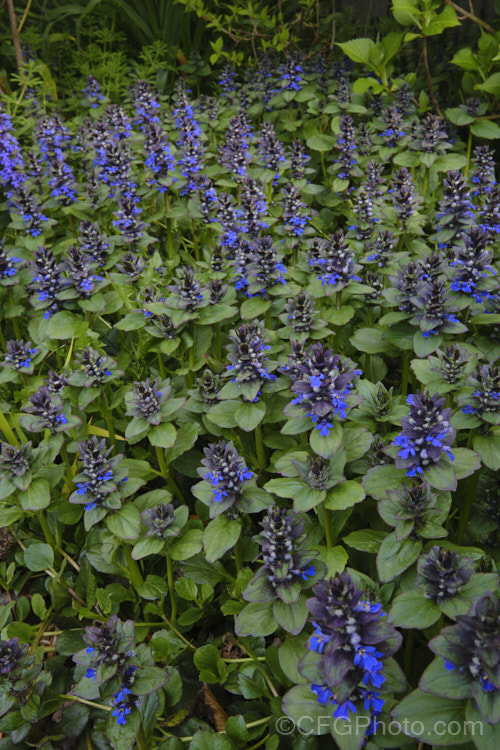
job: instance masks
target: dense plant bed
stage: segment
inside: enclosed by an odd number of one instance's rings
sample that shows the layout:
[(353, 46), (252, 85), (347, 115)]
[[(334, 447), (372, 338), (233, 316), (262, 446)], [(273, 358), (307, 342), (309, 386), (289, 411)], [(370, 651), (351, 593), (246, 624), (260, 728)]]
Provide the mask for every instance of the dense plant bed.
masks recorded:
[(0, 110), (0, 176), (2, 184), (0, 271), (0, 453), (1, 542), (0, 747), (202, 749), (313, 747), (373, 748), (447, 746), (492, 750), (500, 745), (498, 550), (500, 442), (500, 295), (498, 290), (500, 205), (493, 150), (473, 132), (480, 105), (472, 100), (454, 110), (454, 125), (428, 111), (428, 101), (403, 78), (354, 86), (352, 63), (295, 55), (279, 63), (270, 56), (238, 78), (226, 70), (217, 96), (195, 96), (180, 80), (172, 98), (160, 97), (147, 83), (135, 81), (121, 106), (106, 99), (95, 79), (88, 79), (78, 116), (68, 120), (34, 97)]

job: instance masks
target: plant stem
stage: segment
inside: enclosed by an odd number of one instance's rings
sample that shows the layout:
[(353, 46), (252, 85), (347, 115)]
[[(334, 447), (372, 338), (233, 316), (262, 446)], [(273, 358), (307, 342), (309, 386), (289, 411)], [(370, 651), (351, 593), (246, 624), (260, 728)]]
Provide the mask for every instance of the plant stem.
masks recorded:
[(19, 442), (16, 437), (6, 418), (4, 414), (0, 410), (0, 429), (11, 446), (19, 446)]
[(132, 584), (136, 590), (143, 584), (143, 580), (141, 572), (139, 567), (136, 561), (132, 558), (130, 545), (123, 544), (123, 551), (126, 559), (127, 565), (127, 571), (129, 575), (130, 580)]
[(175, 621), (177, 614), (177, 608), (173, 576), (172, 561), (167, 549), (166, 555), (167, 569), (167, 579), (168, 583), (169, 593), (171, 608), (171, 622)]
[(467, 147), (467, 160), (464, 172), (467, 177), (470, 165), (470, 161), (472, 144), (472, 133), (469, 127), (469, 131)]
[(158, 352), (157, 358), (158, 360), (159, 369), (162, 380), (166, 379), (166, 373), (165, 366), (163, 361), (163, 357), (161, 352)]
[(214, 343), (215, 349), (215, 354), (218, 361), (222, 360), (221, 346), (220, 325), (221, 324), (217, 323), (215, 325)]
[(52, 548), (55, 551), (57, 547), (54, 537), (50, 529), (46, 518), (43, 510), (39, 510), (37, 514), (38, 519), (44, 535), (46, 541)]
[(103, 710), (108, 711), (108, 712), (113, 710), (111, 707), (81, 698), (75, 695), (66, 694), (62, 694), (58, 696), (65, 700), (77, 702), (93, 707)]
[(200, 260), (199, 249), (197, 232), (196, 229), (196, 223), (193, 217), (192, 222), (192, 224), (193, 242), (195, 259), (198, 263)]
[(13, 0), (7, 0), (7, 6), (10, 23), (11, 26), (12, 38), (15, 54), (17, 67), (20, 72), (23, 69), (24, 65), (18, 27), (14, 7)]
[(70, 492), (73, 485), (73, 478), (72, 467), (64, 443), (61, 446), (61, 455), (66, 465), (66, 470), (65, 474), (66, 478), (66, 481), (68, 485), (68, 489)]
[(243, 566), (241, 552), (240, 540), (238, 539), (235, 544), (234, 547), (234, 551), (236, 570), (238, 574), (241, 571)]
[(162, 448), (158, 446), (155, 446), (156, 455), (160, 471), (163, 478), (167, 479), (168, 473), (168, 469), (166, 464), (164, 452)]
[(415, 629), (408, 630), (404, 654), (404, 670), (407, 678), (410, 682), (410, 673), (412, 669), (412, 661), (414, 644), (415, 636)]
[(109, 434), (109, 438), (114, 450), (116, 442), (115, 433), (113, 422), (113, 419), (109, 405), (108, 399), (104, 390), (103, 393), (104, 405), (103, 412)]
[(332, 527), (331, 516), (330, 510), (323, 507), (323, 514), (325, 532), (326, 544), (327, 548), (333, 547), (332, 531)]
[(402, 394), (405, 399), (407, 396), (408, 390), (409, 368), (409, 355), (405, 352), (403, 356), (402, 384)]
[(265, 327), (269, 330), (273, 329), (272, 328), (271, 313), (271, 309), (270, 307), (266, 310), (265, 317)]
[(257, 458), (259, 468), (262, 469), (266, 466), (266, 461), (265, 450), (263, 442), (262, 427), (258, 424), (254, 431), (255, 438), (255, 442)]
[(435, 97), (433, 85), (432, 78), (429, 66), (427, 50), (427, 38), (423, 35), (423, 55), (429, 89), (429, 94), (438, 115), (442, 118), (442, 114), (440, 110), (439, 105)]
[(323, 175), (325, 179), (326, 183), (328, 183), (328, 176), (326, 170), (325, 162), (324, 157), (324, 152), (322, 151), (321, 150), (320, 154), (322, 170)]
[(458, 545), (462, 544), (468, 522), (476, 494), (477, 485), (479, 480), (480, 472), (475, 472), (473, 476), (469, 478), (466, 496), (464, 506), (461, 513), (458, 527), (456, 541)]

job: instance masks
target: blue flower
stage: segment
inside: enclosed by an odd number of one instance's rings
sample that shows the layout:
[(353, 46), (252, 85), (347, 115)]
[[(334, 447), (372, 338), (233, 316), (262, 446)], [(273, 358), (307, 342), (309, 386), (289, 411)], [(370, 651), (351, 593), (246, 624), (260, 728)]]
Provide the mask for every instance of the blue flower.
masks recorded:
[(348, 699), (342, 703), (337, 705), (338, 706), (334, 713), (334, 718), (340, 718), (346, 720), (349, 718), (349, 711), (352, 711), (354, 713), (358, 713), (355, 705), (352, 701)]
[(333, 693), (327, 685), (312, 684), (311, 687), (312, 691), (317, 695), (317, 702), (324, 706), (333, 700)]
[(311, 635), (309, 643), (311, 651), (316, 651), (320, 654), (322, 654), (325, 645), (330, 641), (332, 636), (330, 636), (322, 632), (321, 628), (314, 621), (313, 624), (316, 628), (316, 631)]
[(112, 716), (117, 718), (117, 725), (126, 725), (126, 715), (131, 714), (131, 709), (125, 705), (121, 706), (117, 706), (112, 712)]
[(302, 579), (306, 581), (308, 577), (313, 577), (315, 574), (315, 567), (312, 565), (307, 568), (306, 569), (301, 571), (300, 575), (301, 575)]
[(362, 693), (364, 700), (364, 706), (365, 710), (369, 710), (374, 712), (375, 714), (379, 714), (381, 711), (385, 702), (385, 700), (381, 698), (379, 693), (368, 690), (361, 688), (360, 691)]

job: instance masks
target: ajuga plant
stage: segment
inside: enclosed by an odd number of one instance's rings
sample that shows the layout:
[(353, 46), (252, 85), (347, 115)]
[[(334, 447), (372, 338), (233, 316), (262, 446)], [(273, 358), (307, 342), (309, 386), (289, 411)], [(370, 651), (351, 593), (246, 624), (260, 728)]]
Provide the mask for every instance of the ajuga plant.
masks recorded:
[[(113, 31), (122, 10), (141, 29), (152, 3), (128, 3), (89, 3), (74, 52), (62, 26), (50, 45), (69, 65), (42, 67), (36, 27), (39, 9), (19, 20), (23, 60), (19, 79), (0, 78), (0, 729), (2, 750), (30, 747), (177, 750), (307, 747), (374, 750), (378, 747), (497, 749), (499, 740), (497, 663), (500, 405), (500, 193), (494, 144), (497, 42), (483, 24), (478, 53), (455, 55), (453, 32), (444, 31), (434, 46), (426, 38), (445, 24), (472, 24), (449, 3), (393, 2), (393, 27), (354, 17), (336, 7), (334, 45), (331, 22), (310, 24), (307, 8), (287, 37), (294, 4), (282, 3), (283, 24), (268, 3), (250, 11), (238, 2), (213, 29), (212, 48), (191, 56), (156, 45), (124, 68), (122, 42)], [(460, 66), (479, 64), (485, 75), (467, 69), (463, 83), (475, 97), (462, 96)], [(243, 37), (234, 51), (234, 10)], [(403, 40), (394, 25), (409, 23)]]

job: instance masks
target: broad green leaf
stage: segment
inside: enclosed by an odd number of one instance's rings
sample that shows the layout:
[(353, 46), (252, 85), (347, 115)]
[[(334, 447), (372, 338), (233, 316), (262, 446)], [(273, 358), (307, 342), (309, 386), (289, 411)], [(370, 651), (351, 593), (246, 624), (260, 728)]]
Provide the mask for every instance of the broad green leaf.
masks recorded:
[(25, 492), (19, 493), (19, 502), (24, 511), (39, 511), (47, 508), (50, 504), (50, 487), (48, 481), (44, 479), (35, 479), (30, 485)]
[(24, 560), (27, 568), (32, 571), (39, 572), (52, 567), (54, 562), (54, 552), (51, 546), (48, 544), (40, 542), (34, 542), (27, 547), (24, 551)]
[(240, 636), (252, 635), (257, 636), (266, 636), (272, 634), (276, 629), (278, 625), (273, 614), (273, 602), (257, 603), (252, 602), (246, 605), (237, 617), (235, 627), (236, 634)]
[(381, 582), (387, 582), (392, 581), (415, 562), (422, 548), (422, 543), (420, 539), (414, 539), (406, 538), (402, 540), (397, 540), (394, 532), (388, 535), (383, 541), (377, 555), (377, 569)]
[(388, 618), (390, 623), (397, 627), (424, 629), (435, 623), (441, 615), (439, 607), (433, 602), (426, 598), (423, 590), (419, 589), (415, 589), (403, 593), (395, 598)]
[(109, 530), (116, 536), (124, 540), (136, 539), (139, 535), (140, 531), (140, 513), (131, 503), (127, 503), (116, 513), (107, 515), (105, 522)]
[(207, 561), (210, 563), (214, 562), (223, 556), (238, 540), (241, 532), (242, 524), (241, 519), (233, 520), (228, 520), (225, 515), (219, 515), (206, 526), (203, 535), (203, 545), (205, 552)]
[(376, 47), (376, 46), (372, 39), (368, 38), (356, 38), (344, 43), (337, 43), (337, 44), (347, 56), (355, 62), (369, 65), (371, 61), (371, 56)]
[(202, 548), (202, 536), (203, 532), (199, 529), (190, 529), (181, 537), (173, 542), (170, 547), (169, 552), (172, 559), (179, 561), (186, 560), (200, 552)]
[(456, 669), (452, 671), (448, 671), (445, 666), (444, 658), (437, 656), (431, 663), (424, 672), (419, 683), (419, 687), (422, 691), (436, 695), (440, 697), (451, 698), (461, 700), (469, 698), (471, 694), (471, 685), (469, 676), (460, 672)]
[(308, 148), (314, 151), (325, 152), (333, 150), (335, 145), (336, 141), (334, 137), (329, 135), (317, 133), (309, 137), (306, 142)]
[(500, 138), (500, 126), (496, 123), (490, 120), (479, 120), (470, 127), (471, 131), (474, 136), (481, 138), (493, 140)]
[(328, 492), (327, 498), (324, 503), (324, 507), (330, 510), (343, 510), (352, 506), (362, 501), (366, 496), (363, 487), (357, 482), (353, 480), (348, 480), (339, 484), (330, 490)]
[(266, 411), (266, 405), (262, 402), (255, 403), (244, 403), (239, 406), (234, 413), (234, 419), (239, 427), (246, 432), (251, 432), (261, 423)]
[[(392, 711), (392, 718), (399, 722), (404, 733), (430, 745), (447, 746), (454, 748), (469, 741), (469, 737), (464, 729), (465, 709), (466, 702), (442, 697), (438, 699), (434, 696), (417, 689), (404, 698)], [(446, 729), (453, 725), (453, 735)]]
[(371, 529), (354, 531), (343, 538), (343, 542), (349, 546), (360, 551), (374, 554), (377, 553), (383, 541), (387, 536), (387, 532)]

